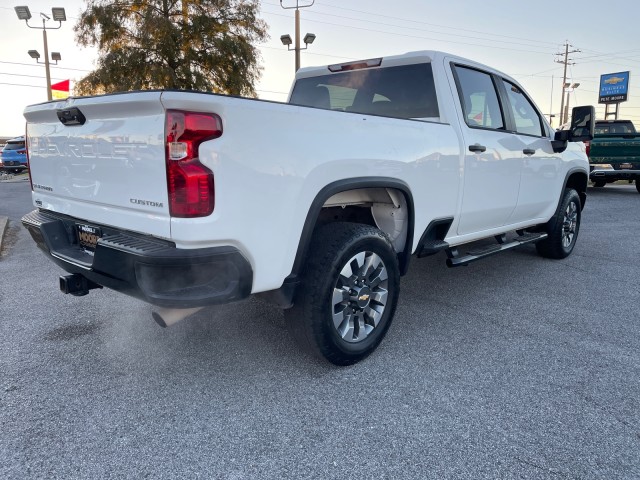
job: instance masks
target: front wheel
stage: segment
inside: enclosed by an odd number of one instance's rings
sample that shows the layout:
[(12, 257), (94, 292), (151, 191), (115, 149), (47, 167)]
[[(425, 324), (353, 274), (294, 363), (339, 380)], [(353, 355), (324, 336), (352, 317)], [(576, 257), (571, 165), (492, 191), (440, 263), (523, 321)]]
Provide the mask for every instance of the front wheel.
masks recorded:
[(378, 229), (368, 225), (349, 223), (332, 223), (319, 228), (314, 234), (304, 272), (293, 307), (285, 311), (285, 320), (292, 335), (304, 349), (336, 365), (350, 365), (362, 360), (375, 350), (385, 335), (392, 321), (398, 299), (400, 276), (397, 257), (389, 238)]
[(554, 215), (545, 226), (545, 231), (549, 234), (547, 238), (536, 243), (536, 247), (539, 254), (544, 257), (556, 259), (560, 259), (565, 258), (570, 255), (576, 243), (581, 221), (581, 201), (577, 192), (573, 189), (567, 188), (564, 192), (562, 199)]
[(593, 186), (597, 188), (601, 188), (605, 186), (606, 185), (606, 181), (602, 180), (594, 180), (593, 182)]

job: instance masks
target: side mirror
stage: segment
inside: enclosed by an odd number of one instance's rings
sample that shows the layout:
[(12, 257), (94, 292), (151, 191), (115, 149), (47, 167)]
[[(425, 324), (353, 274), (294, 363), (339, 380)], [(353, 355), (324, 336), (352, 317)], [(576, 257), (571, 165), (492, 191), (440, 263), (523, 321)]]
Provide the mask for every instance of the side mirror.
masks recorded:
[(569, 130), (559, 130), (555, 132), (554, 140), (551, 141), (554, 152), (559, 153), (563, 152), (566, 148), (569, 141), (577, 142), (582, 141), (589, 141), (593, 139), (595, 126), (595, 108), (592, 106), (580, 106), (572, 108), (572, 119)]
[(595, 120), (595, 108), (592, 106), (581, 106), (572, 108), (572, 118), (569, 133), (569, 141), (579, 142), (580, 141), (588, 141), (592, 140), (594, 136)]

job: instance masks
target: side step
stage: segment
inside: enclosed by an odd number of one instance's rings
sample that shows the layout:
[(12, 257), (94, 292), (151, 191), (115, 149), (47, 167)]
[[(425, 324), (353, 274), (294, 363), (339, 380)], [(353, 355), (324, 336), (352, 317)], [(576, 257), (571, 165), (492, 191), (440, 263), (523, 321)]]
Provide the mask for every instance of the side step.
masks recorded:
[(525, 244), (532, 243), (542, 240), (548, 237), (547, 233), (542, 233), (527, 233), (520, 235), (507, 244), (505, 235), (500, 235), (495, 237), (498, 244), (476, 250), (469, 251), (465, 255), (461, 255), (455, 247), (448, 248), (446, 251), (447, 255), (447, 267), (465, 266), (472, 262)]

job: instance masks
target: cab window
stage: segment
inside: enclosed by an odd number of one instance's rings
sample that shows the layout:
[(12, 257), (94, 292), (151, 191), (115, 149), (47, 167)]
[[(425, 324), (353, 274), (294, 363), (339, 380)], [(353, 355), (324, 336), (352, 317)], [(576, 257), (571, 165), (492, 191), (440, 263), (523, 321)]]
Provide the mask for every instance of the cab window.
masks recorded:
[(542, 121), (536, 109), (519, 87), (503, 79), (504, 86), (506, 90), (512, 114), (514, 118), (516, 132), (522, 134), (537, 136), (543, 136), (543, 132)]
[(431, 65), (427, 63), (409, 65), (369, 69), (359, 69), (343, 72), (298, 79), (295, 84), (290, 100), (291, 104), (327, 109), (407, 119), (439, 119), (439, 110)]
[(504, 129), (504, 122), (496, 88), (490, 75), (484, 72), (461, 66), (455, 66), (454, 69), (458, 86), (458, 91), (464, 115), (464, 119), (468, 126), (490, 129)]

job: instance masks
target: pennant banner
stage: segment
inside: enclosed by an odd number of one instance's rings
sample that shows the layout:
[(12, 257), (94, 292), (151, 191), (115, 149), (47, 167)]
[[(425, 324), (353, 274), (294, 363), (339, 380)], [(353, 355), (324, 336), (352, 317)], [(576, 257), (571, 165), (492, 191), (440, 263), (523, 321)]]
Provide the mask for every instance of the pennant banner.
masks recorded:
[(69, 97), (70, 85), (70, 80), (65, 80), (51, 85), (51, 91), (53, 99), (63, 99)]

